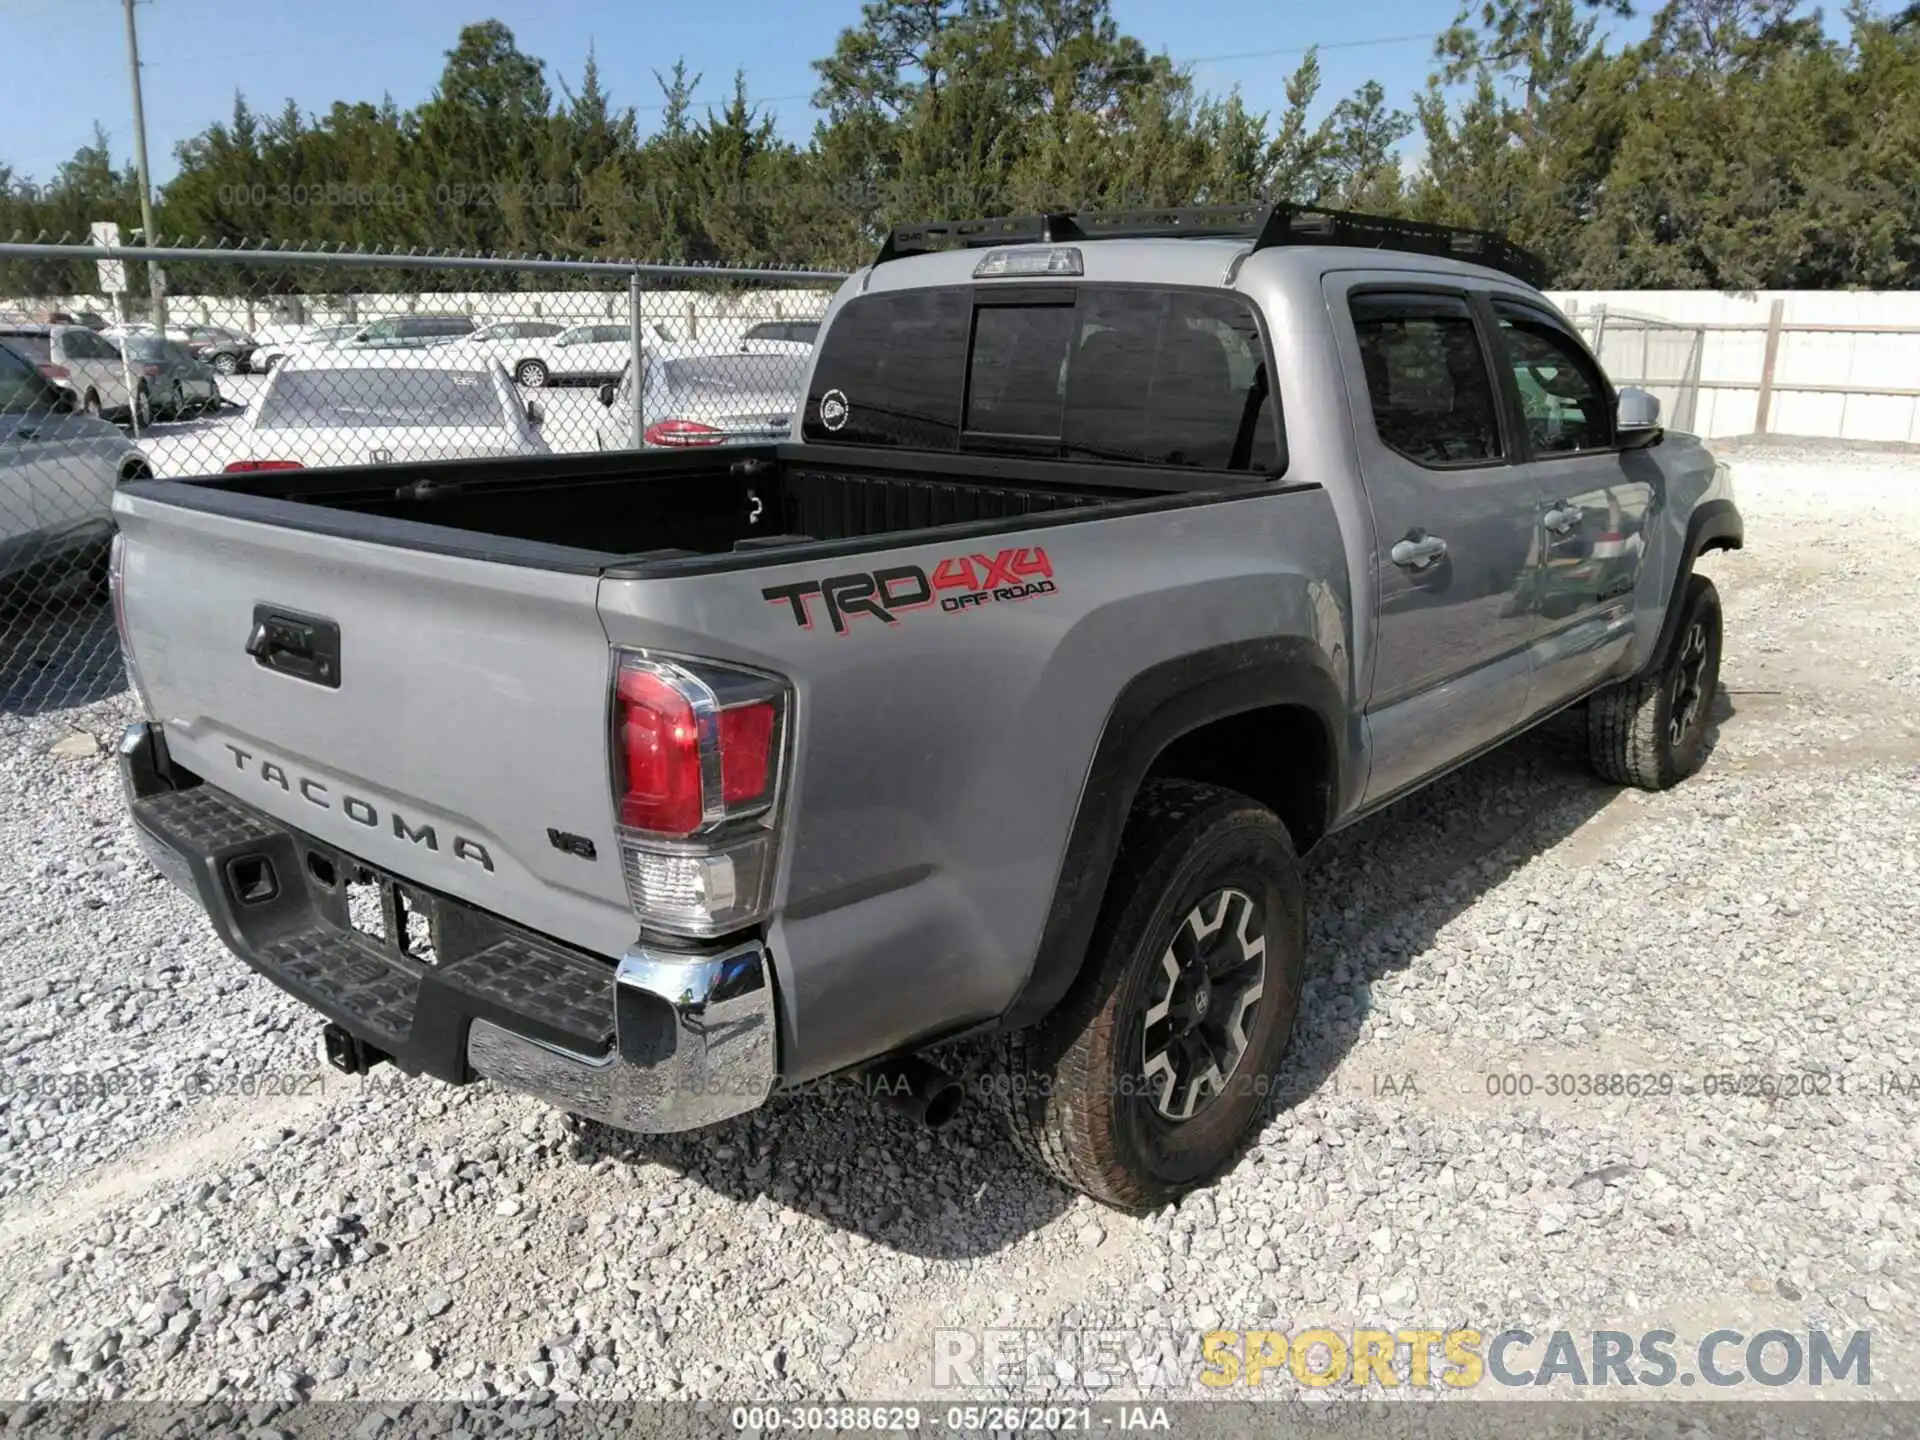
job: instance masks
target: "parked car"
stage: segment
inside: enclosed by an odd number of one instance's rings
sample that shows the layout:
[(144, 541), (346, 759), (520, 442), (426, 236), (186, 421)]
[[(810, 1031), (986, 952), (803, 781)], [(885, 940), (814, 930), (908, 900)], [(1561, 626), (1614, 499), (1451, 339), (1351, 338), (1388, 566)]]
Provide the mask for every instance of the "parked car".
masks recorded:
[[(756, 354), (731, 350), (707, 351), (690, 344), (643, 356), (641, 408), (645, 444), (650, 447), (679, 448), (727, 443), (776, 441), (787, 439), (806, 368), (806, 355)], [(609, 412), (597, 430), (602, 450), (630, 448), (632, 441), (632, 372), (630, 364), (617, 384), (603, 384), (598, 399)]]
[[(243, 960), (322, 1014), (329, 1059), (352, 1072), (386, 1060), (457, 1085), (482, 1077), (633, 1131), (686, 1131), (752, 1110), (775, 1092), (844, 1073), (930, 1124), (950, 1118), (961, 1092), (926, 1049), (956, 1036), (994, 1037), (979, 1090), (1003, 1110), (1024, 1155), (1066, 1184), (1130, 1211), (1160, 1206), (1224, 1168), (1271, 1113), (1307, 975), (1307, 856), (1320, 841), (1568, 707), (1583, 706), (1590, 761), (1606, 780), (1664, 790), (1704, 763), (1722, 644), (1721, 606), (1696, 557), (1744, 543), (1729, 473), (1695, 437), (1662, 431), (1654, 396), (1615, 388), (1523, 254), (1478, 232), (1285, 207), (998, 219), (983, 246), (977, 222), (901, 227), (832, 300), (788, 443), (134, 483), (120, 493), (123, 646), (144, 714), (118, 748), (137, 836)], [(1637, 535), (1552, 619), (1533, 600), (1561, 546), (1601, 524)], [(1547, 376), (1560, 415), (1549, 430), (1515, 396), (1517, 370)]]
[(86, 560), (103, 558), (112, 530), (111, 500), (120, 480), (151, 474), (145, 455), (119, 428), (97, 416), (72, 411), (70, 394), (43, 375), (37, 362), (14, 348), (12, 340), (0, 340), (0, 579), (11, 585), (38, 581), (54, 584), (87, 572)]
[(208, 363), (221, 375), (245, 373), (252, 368), (252, 358), (258, 347), (253, 338), (229, 327), (201, 324), (191, 324), (180, 328), (179, 337), (192, 354)]
[(291, 339), (263, 344), (255, 353), (253, 360), (254, 367), (268, 374), (290, 354), (311, 352), (341, 346), (364, 327), (358, 322), (340, 324), (308, 325)]
[(129, 336), (119, 343), (130, 361), (134, 362), (149, 389), (152, 412), (173, 419), (200, 414), (219, 407), (221, 398), (215, 366), (194, 355), (183, 343), (151, 334)]
[(449, 363), (436, 353), (322, 351), (311, 355), (292, 354), (275, 368), (249, 407), (234, 442), (245, 452), (226, 467), (230, 470), (266, 470), (323, 466), (380, 464), (499, 455), (544, 455), (551, 452), (538, 430), (543, 418), (538, 405), (523, 401), (498, 363)]
[(428, 348), (470, 336), (476, 328), (472, 317), (459, 314), (407, 314), (376, 319), (360, 327), (344, 344), (350, 348), (388, 350)]
[(0, 310), (0, 326), (73, 324), (97, 331), (107, 331), (111, 322), (97, 312), (90, 310), (75, 312), (55, 310)]
[[(36, 364), (43, 375), (67, 393), (74, 408), (93, 415), (130, 417), (150, 402), (140, 399), (146, 392), (139, 376), (129, 372), (118, 345), (111, 339), (84, 326), (67, 324), (41, 325), (0, 325), (0, 339)], [(136, 417), (144, 424), (151, 415), (141, 414)]]
[[(503, 364), (523, 388), (540, 388), (551, 383), (590, 383), (616, 379), (631, 356), (631, 339), (627, 323), (594, 323), (565, 327), (546, 321), (500, 321), (485, 326), (451, 344), (461, 352), (479, 354)], [(643, 324), (643, 346), (654, 347), (673, 343), (672, 330), (657, 321)]]

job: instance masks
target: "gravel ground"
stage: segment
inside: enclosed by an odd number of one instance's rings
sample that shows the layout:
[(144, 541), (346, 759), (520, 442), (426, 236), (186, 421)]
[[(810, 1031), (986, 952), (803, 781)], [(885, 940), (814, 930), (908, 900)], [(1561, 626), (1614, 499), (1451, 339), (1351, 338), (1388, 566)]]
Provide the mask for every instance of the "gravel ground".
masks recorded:
[[(66, 712), (0, 715), (0, 1286), (0, 1396), (199, 1399), (584, 1397), (877, 1398), (929, 1395), (935, 1330), (949, 1326), (1030, 1328), (1031, 1388), (1066, 1398), (1091, 1393), (1073, 1333), (1109, 1327), (1150, 1338), (1195, 1327), (1669, 1328), (1692, 1340), (1715, 1328), (1873, 1330), (1872, 1395), (1920, 1397), (1920, 1018), (1901, 966), (1920, 925), (1920, 666), (1909, 547), (1920, 531), (1920, 464), (1775, 446), (1737, 462), (1750, 549), (1706, 562), (1725, 594), (1729, 638), (1715, 752), (1701, 776), (1661, 797), (1608, 789), (1583, 769), (1578, 727), (1558, 722), (1331, 842), (1311, 865), (1315, 966), (1287, 1079), (1294, 1099), (1230, 1176), (1171, 1211), (1131, 1220), (1064, 1193), (1025, 1168), (979, 1106), (934, 1137), (846, 1092), (795, 1098), (699, 1136), (638, 1141), (481, 1086), (455, 1090), (385, 1072), (350, 1080), (322, 1069), (314, 1018), (223, 952), (200, 914), (148, 870), (127, 831), (109, 751), (129, 708), (124, 695)], [(1828, 1075), (1825, 1093), (1760, 1099), (1708, 1095), (1706, 1077), (1800, 1075)], [(1637, 1098), (1547, 1095), (1548, 1075), (1650, 1076)]]

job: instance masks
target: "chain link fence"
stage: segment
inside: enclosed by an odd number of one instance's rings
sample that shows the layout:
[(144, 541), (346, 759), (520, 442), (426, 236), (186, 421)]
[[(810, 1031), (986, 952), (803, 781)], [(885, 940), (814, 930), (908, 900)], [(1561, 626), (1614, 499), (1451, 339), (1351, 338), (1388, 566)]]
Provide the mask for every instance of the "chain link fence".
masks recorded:
[[(821, 316), (841, 274), (428, 255), (174, 249), (107, 251), (79, 245), (0, 243), (0, 712), (39, 712), (98, 700), (125, 684), (105, 585), (114, 487), (131, 476), (186, 477), (236, 470), (405, 463), (440, 459), (693, 446), (785, 438)], [(164, 265), (164, 299), (150, 301), (147, 264)], [(104, 278), (119, 282), (114, 294), (87, 293)]]

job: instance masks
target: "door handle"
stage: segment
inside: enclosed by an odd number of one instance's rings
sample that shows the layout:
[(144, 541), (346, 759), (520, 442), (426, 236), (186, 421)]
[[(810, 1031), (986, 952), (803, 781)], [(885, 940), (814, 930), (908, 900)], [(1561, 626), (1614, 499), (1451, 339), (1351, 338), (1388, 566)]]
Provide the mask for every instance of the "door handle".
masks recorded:
[(1444, 557), (1447, 551), (1446, 542), (1440, 537), (1422, 534), (1416, 534), (1395, 543), (1390, 552), (1390, 557), (1396, 565), (1417, 571), (1427, 569)]
[(1556, 502), (1555, 508), (1548, 510), (1542, 519), (1547, 529), (1558, 535), (1566, 535), (1582, 524), (1584, 517), (1583, 508), (1564, 502)]

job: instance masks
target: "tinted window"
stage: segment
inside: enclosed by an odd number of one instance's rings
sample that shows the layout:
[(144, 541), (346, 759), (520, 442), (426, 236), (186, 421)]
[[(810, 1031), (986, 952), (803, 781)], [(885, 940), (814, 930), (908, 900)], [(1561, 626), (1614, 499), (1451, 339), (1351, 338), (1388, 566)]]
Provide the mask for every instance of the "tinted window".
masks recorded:
[(284, 370), (264, 403), (257, 424), (260, 429), (319, 428), (469, 426), (499, 428), (506, 422), (489, 376), (485, 372), (402, 368), (353, 367), (334, 370)]
[(1495, 301), (1505, 347), (1514, 375), (1531, 445), (1535, 453), (1561, 453), (1610, 447), (1613, 442), (1613, 424), (1607, 389), (1596, 367), (1578, 344), (1544, 316), (1523, 307)]
[(127, 354), (142, 360), (158, 361), (172, 359), (179, 343), (147, 335), (128, 336), (123, 343)]
[(52, 407), (55, 398), (51, 388), (32, 363), (5, 345), (0, 345), (0, 412), (15, 413)]
[(0, 341), (36, 365), (51, 363), (51, 343), (47, 334), (10, 334), (0, 331)]
[[(947, 450), (956, 449), (971, 310), (970, 294), (964, 290), (916, 290), (861, 297), (846, 304), (830, 328), (812, 382), (803, 423), (806, 438), (839, 443)], [(821, 405), (831, 392), (836, 401), (823, 422)], [(837, 427), (831, 424), (836, 415), (844, 415)]]
[(813, 344), (816, 340), (819, 328), (819, 322), (792, 322), (788, 327), (789, 333), (788, 338), (802, 343)]
[(591, 334), (592, 341), (596, 343), (618, 343), (629, 340), (631, 333), (629, 327), (623, 324), (610, 324), (593, 327)]
[(675, 391), (693, 389), (768, 393), (797, 392), (805, 364), (804, 358), (779, 355), (726, 356), (691, 357), (666, 361), (662, 367), (666, 384)]
[(1072, 305), (1045, 306), (980, 306), (976, 311), (968, 381), (966, 430), (983, 434), (1058, 439), (1066, 377), (1068, 345), (1073, 335), (1075, 312)]
[(420, 337), (469, 334), (473, 327), (471, 321), (463, 317), (424, 317), (403, 322), (403, 334)]
[[(1014, 448), (1078, 458), (1188, 467), (1278, 470), (1281, 460), (1264, 353), (1254, 315), (1243, 298), (1223, 293), (1162, 291), (1142, 287), (1082, 287), (1071, 304), (974, 306), (970, 290), (915, 291), (859, 297), (842, 308), (826, 331), (802, 424), (812, 440), (950, 450), (959, 447), (962, 398), (969, 447), (991, 448), (993, 435), (1014, 437)], [(836, 431), (822, 421), (821, 406), (832, 391), (845, 399), (845, 423)]]
[(1067, 374), (1065, 444), (1068, 455), (1182, 467), (1276, 471), (1279, 457), (1264, 349), (1251, 311), (1240, 298), (1218, 294), (1113, 289), (1089, 291), (1081, 298), (1077, 339)]
[(1369, 294), (1353, 296), (1350, 303), (1377, 433), (1384, 444), (1422, 465), (1465, 465), (1492, 461), (1502, 454), (1495, 395), (1470, 308), (1464, 299), (1449, 296)]

